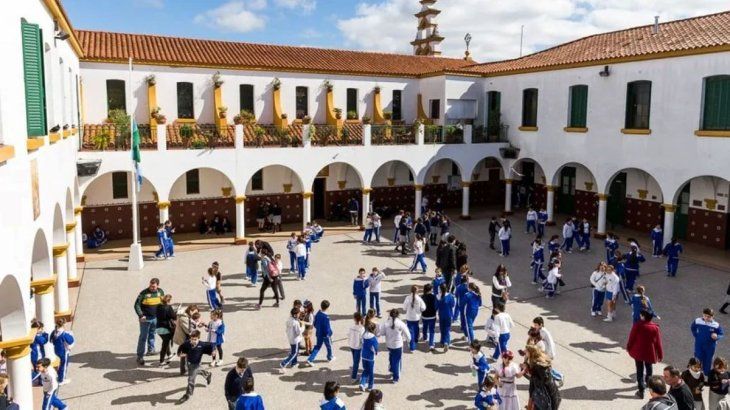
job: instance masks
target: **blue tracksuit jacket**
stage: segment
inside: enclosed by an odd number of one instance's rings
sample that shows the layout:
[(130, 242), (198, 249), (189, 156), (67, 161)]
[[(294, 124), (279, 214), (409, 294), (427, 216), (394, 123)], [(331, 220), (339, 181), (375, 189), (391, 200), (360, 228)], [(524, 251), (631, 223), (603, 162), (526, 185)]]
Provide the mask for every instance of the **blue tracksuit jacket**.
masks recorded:
[(320, 310), (315, 316), (313, 325), (315, 329), (315, 334), (317, 338), (321, 338), (328, 337), (332, 336), (332, 329), (330, 323), (330, 319), (328, 315), (324, 312)]

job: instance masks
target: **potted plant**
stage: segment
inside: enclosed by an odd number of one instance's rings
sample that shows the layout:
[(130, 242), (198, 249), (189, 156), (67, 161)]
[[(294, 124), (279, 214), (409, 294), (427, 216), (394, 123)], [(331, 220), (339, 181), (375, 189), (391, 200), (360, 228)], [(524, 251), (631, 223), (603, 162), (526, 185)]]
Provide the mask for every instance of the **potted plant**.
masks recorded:
[(363, 124), (370, 124), (371, 122), (371, 118), (368, 116), (366, 115), (362, 117), (362, 120)]
[(329, 92), (333, 90), (333, 84), (329, 81), (331, 80), (324, 80), (322, 86)]
[(334, 108), (333, 110), (336, 119), (340, 119), (342, 118), (342, 114), (343, 110), (340, 108)]
[(186, 146), (190, 145), (193, 135), (193, 130), (191, 126), (186, 124), (181, 126), (179, 130), (179, 134), (183, 142), (184, 146)]
[(388, 111), (384, 111), (383, 114), (384, 119), (387, 120), (391, 120), (392, 116), (392, 112)]
[(98, 134), (93, 137), (93, 141), (94, 147), (97, 150), (105, 151), (109, 144), (111, 139), (109, 134), (105, 132), (101, 132), (103, 133)]
[(218, 109), (219, 117), (222, 119), (226, 118), (227, 112), (227, 107), (225, 106), (219, 106)]
[(191, 146), (192, 149), (204, 149), (206, 146), (206, 141), (202, 139), (198, 138), (197, 138), (192, 141)]
[(146, 77), (146, 81), (149, 87), (150, 86), (154, 86), (156, 83), (156, 78), (154, 74), (151, 74)]
[(288, 117), (289, 116), (285, 113), (282, 113), (281, 115), (281, 119), (287, 119)]
[(311, 122), (311, 117), (309, 115), (305, 115), (304, 117), (303, 115), (302, 122), (304, 124), (310, 124)]
[(347, 145), (347, 144), (349, 140), (350, 132), (348, 128), (344, 128), (342, 129), (341, 138), (343, 145)]
[(213, 83), (216, 88), (219, 88), (224, 82), (220, 73), (221, 72), (216, 72), (212, 77), (212, 79)]
[(347, 112), (347, 119), (350, 120), (356, 120), (358, 117), (357, 112), (353, 110)]
[(282, 129), (277, 132), (281, 148), (282, 147), (286, 147), (290, 145), (292, 141), (292, 140), (289, 129)]
[(158, 114), (155, 118), (158, 124), (162, 125), (166, 124), (166, 116), (162, 114)]
[(377, 86), (374, 86), (373, 90), (375, 94), (380, 94), (381, 90), (381, 87), (379, 85), (375, 85)]
[(277, 77), (275, 77), (272, 82), (272, 88), (275, 90), (279, 90), (281, 86), (281, 82), (279, 78)]
[(256, 125), (254, 128), (254, 132), (255, 142), (257, 147), (262, 147), (264, 143), (264, 139), (266, 132), (266, 131), (263, 127)]
[(234, 122), (236, 121), (236, 117), (237, 117), (240, 122), (240, 124), (248, 125), (249, 124), (255, 124), (256, 120), (255, 116), (251, 111), (247, 110), (241, 110), (239, 114), (234, 117)]
[(124, 109), (116, 109), (109, 111), (107, 122), (110, 124), (114, 125), (115, 135), (115, 146), (117, 148), (126, 146), (126, 142), (129, 140), (128, 135), (129, 134), (130, 118)]

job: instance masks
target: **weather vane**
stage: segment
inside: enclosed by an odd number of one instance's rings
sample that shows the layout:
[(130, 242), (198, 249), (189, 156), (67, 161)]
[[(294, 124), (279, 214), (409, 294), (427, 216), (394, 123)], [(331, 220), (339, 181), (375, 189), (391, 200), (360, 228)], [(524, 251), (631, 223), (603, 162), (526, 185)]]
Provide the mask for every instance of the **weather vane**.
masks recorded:
[(466, 43), (466, 50), (469, 51), (469, 46), (472, 39), (472, 37), (470, 33), (467, 33), (464, 39)]

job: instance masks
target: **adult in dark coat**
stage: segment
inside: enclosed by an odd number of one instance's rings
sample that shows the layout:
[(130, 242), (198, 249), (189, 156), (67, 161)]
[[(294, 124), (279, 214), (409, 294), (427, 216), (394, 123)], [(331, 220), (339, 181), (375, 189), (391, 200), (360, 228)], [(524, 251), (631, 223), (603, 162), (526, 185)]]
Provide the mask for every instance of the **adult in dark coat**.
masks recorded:
[(438, 251), (438, 259), (441, 264), (439, 267), (441, 268), (448, 289), (451, 287), (452, 279), (457, 269), (456, 252), (455, 240), (454, 236), (449, 236), (447, 243)]
[(635, 323), (630, 332), (627, 344), (626, 349), (630, 356), (635, 360), (638, 389), (637, 396), (643, 398), (646, 385), (646, 381), (653, 373), (653, 364), (661, 362), (663, 358), (663, 350), (660, 330), (658, 325), (652, 321), (653, 314), (645, 309), (640, 312), (640, 320)]

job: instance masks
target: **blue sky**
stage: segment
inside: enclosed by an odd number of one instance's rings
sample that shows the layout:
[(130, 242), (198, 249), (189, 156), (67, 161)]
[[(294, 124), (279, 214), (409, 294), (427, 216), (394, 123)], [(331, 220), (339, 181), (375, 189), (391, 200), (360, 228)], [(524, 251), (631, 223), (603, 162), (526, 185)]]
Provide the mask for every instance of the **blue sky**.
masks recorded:
[[(415, 37), (417, 21), (413, 14), (419, 11), (421, 6), (416, 0), (93, 0), (62, 0), (75, 28), (154, 34), (275, 44), (298, 45), (406, 53), (413, 52), (409, 42)], [(588, 35), (653, 23), (655, 15), (662, 22), (718, 12), (730, 9), (725, 1), (713, 0), (438, 0), (435, 7), (442, 10), (437, 20), (440, 34), (446, 38), (442, 46), (444, 56), (460, 58), (464, 55), (464, 37), (467, 32), (472, 35), (471, 52), (475, 61), (482, 62), (518, 57), (520, 52), (520, 29), (525, 26), (523, 55)]]

